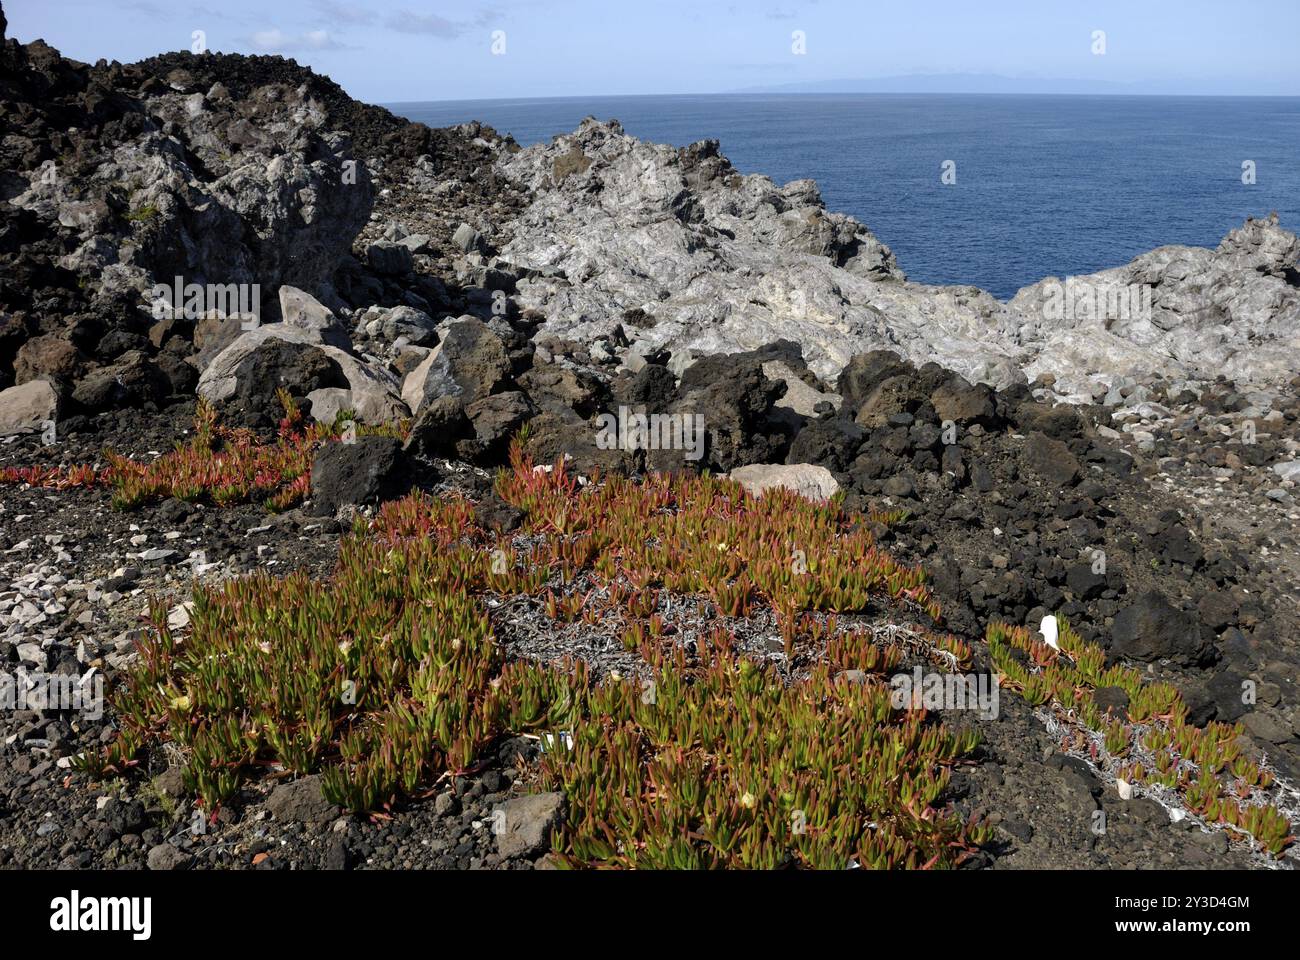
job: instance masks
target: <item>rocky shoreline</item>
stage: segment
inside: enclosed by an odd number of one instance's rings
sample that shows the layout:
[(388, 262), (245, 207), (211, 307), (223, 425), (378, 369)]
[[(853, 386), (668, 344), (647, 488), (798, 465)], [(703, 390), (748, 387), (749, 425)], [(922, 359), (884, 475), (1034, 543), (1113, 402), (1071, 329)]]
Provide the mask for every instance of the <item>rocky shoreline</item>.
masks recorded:
[[(680, 148), (642, 142), (598, 120), (527, 150), (478, 123), (434, 131), (354, 101), (330, 81), (279, 57), (172, 54), (131, 65), (73, 63), (46, 45), (6, 39), (0, 53), (0, 111), (13, 120), (0, 145), (0, 470), (104, 465), (105, 450), (148, 463), (189, 433), (197, 399), (211, 403), (224, 424), (273, 438), (286, 396), (326, 425), (347, 411), (365, 428), (410, 422), (398, 437), (368, 434), (316, 454), (306, 497), (283, 511), (170, 497), (123, 512), (104, 487), (54, 489), (16, 476), (0, 487), (0, 670), (115, 679), (130, 668), (149, 598), (161, 599), (184, 632), (191, 589), (257, 571), (328, 576), (355, 521), (411, 489), (467, 495), (485, 526), (509, 533), (521, 518), (492, 488), (515, 436), (539, 463), (565, 462), (580, 477), (702, 471), (841, 496), (848, 511), (906, 510), (906, 521), (873, 531), (893, 557), (926, 568), (948, 631), (972, 645), (977, 669), (989, 670), (984, 628), (993, 619), (1030, 626), (1057, 614), (1108, 655), (1180, 690), (1193, 723), (1241, 723), (1243, 747), (1277, 776), (1281, 812), (1300, 815), (1299, 632), (1300, 240), (1271, 217), (1250, 220), (1211, 250), (1167, 246), (1100, 275), (1039, 282), (1002, 303), (980, 289), (915, 285), (865, 225), (825, 209), (814, 183), (738, 175), (713, 141)], [(322, 797), (319, 780), (269, 769), (200, 831), (172, 749), (152, 750), (118, 778), (87, 778), (72, 759), (111, 740), (119, 725), (111, 709), (96, 717), (73, 711), (7, 710), (0, 714), (0, 867), (523, 868), (554, 865), (547, 850), (564, 798), (537, 790), (538, 738), (505, 737), (472, 770), (445, 777), (378, 817), (348, 814)], [(1008, 696), (971, 764), (955, 771), (945, 800), (992, 825), (994, 838), (969, 865), (989, 868), (1292, 867), (1295, 847), (1276, 859), (1185, 817), (1151, 794), (1121, 799), (1113, 769), (1063, 748), (1050, 716)], [(628, 669), (628, 654), (574, 633), (543, 641), (519, 632), (508, 655), (542, 660), (577, 654), (599, 673)], [(681, 431), (668, 445), (599, 442), (603, 419), (623, 416)], [(512, 805), (507, 834), (491, 829), (501, 805)], [(789, 670), (778, 647), (761, 655)]]

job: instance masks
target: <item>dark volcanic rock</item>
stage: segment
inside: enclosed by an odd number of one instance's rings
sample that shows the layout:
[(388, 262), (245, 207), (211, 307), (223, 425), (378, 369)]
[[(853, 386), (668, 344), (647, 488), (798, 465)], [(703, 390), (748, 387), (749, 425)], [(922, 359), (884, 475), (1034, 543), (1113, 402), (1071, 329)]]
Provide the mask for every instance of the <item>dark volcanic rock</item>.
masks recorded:
[(529, 422), (529, 435), (525, 448), (538, 465), (552, 465), (567, 458), (568, 468), (571, 473), (588, 476), (598, 471), (603, 474), (626, 475), (635, 471), (639, 454), (616, 447), (603, 448), (596, 442), (601, 429), (596, 423), (583, 420), (572, 414), (566, 416), (544, 411)]
[(334, 442), (326, 444), (316, 455), (311, 474), (311, 495), (314, 512), (319, 515), (329, 515), (346, 505), (370, 505), (400, 496), (409, 488), (410, 480), (405, 455), (398, 440), (381, 436), (360, 436), (353, 442)]
[(1079, 461), (1062, 441), (1053, 439), (1040, 432), (1032, 432), (1026, 437), (1023, 459), (1027, 468), (1046, 482), (1056, 487), (1064, 487), (1073, 483), (1079, 475), (1080, 469)]
[(1145, 662), (1169, 659), (1189, 666), (1202, 665), (1213, 661), (1215, 653), (1212, 645), (1204, 636), (1195, 617), (1174, 607), (1158, 592), (1150, 591), (1119, 611), (1115, 618), (1111, 633), (1109, 650), (1113, 656)]
[(995, 393), (987, 384), (971, 384), (959, 376), (955, 376), (931, 392), (930, 399), (940, 421), (950, 420), (957, 424), (976, 423), (991, 425), (996, 419)]
[(458, 397), (444, 396), (437, 398), (425, 406), (412, 424), (404, 448), (410, 454), (423, 457), (449, 457), (455, 454), (457, 441), (465, 439), (474, 434), (474, 429), (465, 413), (464, 405)]
[[(571, 411), (583, 417), (589, 417), (601, 410), (607, 397), (607, 392), (603, 383), (590, 373), (554, 364), (538, 364), (519, 376), (518, 383), (538, 409), (564, 414)], [(669, 373), (669, 392), (675, 382)]]
[(466, 404), (479, 400), (497, 391), (510, 381), (511, 365), (505, 345), (485, 323), (477, 318), (467, 317), (451, 325), (443, 339), (430, 355), (408, 376), (403, 386), (403, 398), (409, 407), (418, 414), (425, 404), (437, 397), (448, 395), (461, 397)]
[(236, 367), (237, 386), (234, 394), (222, 403), (221, 414), (224, 423), (265, 431), (274, 428), (284, 413), (277, 391), (284, 390), (304, 409), (307, 396), (315, 390), (323, 388), (347, 388), (349, 383), (339, 363), (315, 346), (293, 343), (273, 337), (266, 339)]
[(534, 412), (526, 394), (519, 391), (511, 391), (483, 398), (467, 405), (464, 412), (474, 427), (475, 436), (471, 449), (466, 442), (459, 445), (459, 449), (472, 460), (499, 461), (513, 435)]
[(1120, 687), (1097, 687), (1093, 693), (1094, 701), (1099, 711), (1104, 714), (1108, 713), (1122, 721), (1127, 720), (1128, 716), (1127, 712), (1130, 700), (1128, 694)]
[(876, 385), (857, 410), (856, 423), (872, 429), (885, 425), (893, 415), (914, 413), (929, 396), (912, 372), (887, 378)]
[(707, 438), (703, 460), (691, 461), (682, 450), (647, 450), (647, 464), (658, 470), (678, 470), (706, 467), (723, 472), (746, 464), (776, 462), (787, 437), (769, 421), (774, 401), (784, 395), (786, 384), (767, 379), (762, 372), (762, 361), (756, 357), (741, 355), (721, 355), (703, 358), (686, 371), (678, 388), (677, 398), (670, 406), (670, 412), (690, 419), (688, 423), (703, 423)]
[(836, 389), (843, 399), (843, 409), (854, 417), (866, 400), (884, 380), (894, 376), (904, 375), (913, 370), (912, 366), (891, 351), (879, 350), (853, 355), (839, 376)]
[(159, 402), (171, 393), (172, 385), (157, 363), (149, 359), (140, 351), (133, 350), (124, 354), (114, 363), (94, 370), (81, 379), (72, 392), (72, 399), (86, 409), (94, 411)]
[(662, 410), (676, 391), (676, 379), (668, 368), (658, 364), (648, 363), (630, 377), (622, 381), (616, 381), (612, 388), (614, 399), (621, 403), (631, 405), (643, 405), (651, 411)]
[(310, 823), (324, 823), (338, 815), (339, 808), (325, 799), (322, 793), (320, 777), (313, 775), (280, 784), (273, 789), (267, 800), (267, 807), (277, 820)]
[(1066, 583), (1071, 592), (1079, 599), (1090, 600), (1100, 596), (1106, 587), (1107, 581), (1105, 575), (1094, 573), (1092, 567), (1087, 564), (1077, 564), (1070, 567), (1067, 572)]
[(852, 421), (839, 418), (810, 421), (796, 436), (792, 442), (786, 460), (789, 464), (810, 463), (822, 465), (835, 472), (847, 472), (854, 461), (865, 436), (864, 429)]

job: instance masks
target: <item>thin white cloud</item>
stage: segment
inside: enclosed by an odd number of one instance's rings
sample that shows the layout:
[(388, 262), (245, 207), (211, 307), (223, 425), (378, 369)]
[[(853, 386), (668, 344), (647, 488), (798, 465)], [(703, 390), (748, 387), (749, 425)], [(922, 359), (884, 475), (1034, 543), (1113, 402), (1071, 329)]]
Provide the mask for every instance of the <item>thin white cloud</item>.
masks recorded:
[(300, 34), (287, 34), (278, 28), (271, 28), (254, 32), (247, 40), (254, 49), (264, 53), (278, 53), (346, 49), (347, 47), (333, 38), (327, 30), (321, 29), (306, 31)]
[(322, 23), (335, 27), (358, 27), (377, 26), (392, 32), (440, 37), (446, 39), (454, 39), (501, 20), (500, 14), (488, 6), (466, 19), (454, 19), (435, 13), (422, 12), (402, 7), (382, 13), (339, 0), (312, 0), (312, 6)]
[(399, 10), (389, 15), (385, 23), (389, 29), (404, 33), (414, 33), (430, 35), (446, 38), (453, 38), (459, 36), (467, 29), (467, 25), (453, 21), (438, 15), (418, 13), (408, 10)]
[(344, 3), (337, 0), (314, 0), (313, 5), (322, 17), (328, 21), (339, 24), (358, 25), (369, 25), (376, 21), (376, 14), (371, 10), (361, 8), (354, 4)]
[(391, 30), (403, 33), (413, 33), (429, 35), (450, 39), (459, 37), (473, 30), (480, 29), (494, 20), (497, 16), (487, 9), (472, 20), (466, 21), (449, 19), (436, 14), (417, 13), (407, 9), (401, 9), (389, 14), (383, 25)]

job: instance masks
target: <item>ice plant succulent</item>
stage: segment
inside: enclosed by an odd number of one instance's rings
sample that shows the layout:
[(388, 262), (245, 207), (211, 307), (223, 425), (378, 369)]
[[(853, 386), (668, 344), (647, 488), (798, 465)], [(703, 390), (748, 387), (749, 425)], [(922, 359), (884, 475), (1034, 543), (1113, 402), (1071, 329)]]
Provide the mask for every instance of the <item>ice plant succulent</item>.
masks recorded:
[[(307, 423), (290, 395), (280, 390), (279, 397), (285, 411), (275, 440), (265, 443), (249, 430), (227, 428), (218, 423), (215, 408), (205, 400), (197, 401), (193, 437), (154, 460), (144, 464), (105, 450), (106, 467), (96, 470), (94, 466), (6, 468), (0, 471), (0, 483), (20, 483), (49, 488), (112, 486), (114, 507), (126, 509), (169, 497), (192, 501), (205, 500), (220, 506), (259, 500), (270, 510), (284, 510), (307, 497), (314, 453), (324, 443), (339, 440), (349, 415), (344, 410), (332, 424)], [(357, 435), (380, 432), (400, 435), (402, 427), (357, 427)]]
[[(1223, 825), (1233, 835), (1252, 838), (1259, 848), (1277, 857), (1293, 842), (1290, 824), (1269, 799), (1272, 776), (1240, 752), (1241, 726), (1212, 722), (1200, 729), (1187, 721), (1187, 708), (1175, 687), (1164, 683), (1144, 683), (1140, 671), (1120, 665), (1104, 668), (1105, 655), (1101, 648), (1082, 639), (1063, 618), (1054, 648), (1037, 639), (1028, 629), (994, 621), (988, 625), (986, 636), (992, 661), (1004, 687), (1019, 692), (1031, 705), (1047, 705), (1061, 716), (1073, 715), (1094, 735), (1089, 754), (1105, 767), (1108, 757), (1116, 777), (1133, 786), (1145, 785), (1176, 791), (1187, 808), (1210, 823)], [(1103, 715), (1092, 694), (1098, 687), (1118, 687), (1128, 696), (1127, 722)]]
[[(468, 500), (417, 494), (386, 505), (345, 539), (331, 580), (260, 574), (196, 590), (189, 637), (178, 643), (158, 606), (129, 681), (112, 694), (123, 732), (115, 745), (83, 762), (92, 773), (127, 769), (142, 748), (165, 739), (183, 748), (187, 781), (209, 812), (230, 799), (256, 770), (271, 765), (300, 773), (320, 771), (327, 797), (356, 811), (373, 810), (419, 793), (443, 773), (472, 770), (493, 740), (508, 733), (536, 735), (546, 744), (539, 779), (566, 792), (570, 811), (557, 851), (565, 864), (634, 867), (957, 866), (989, 837), (985, 825), (961, 817), (944, 799), (950, 768), (975, 747), (974, 733), (948, 729), (921, 711), (893, 707), (886, 674), (920, 650), (946, 666), (970, 662), (969, 647), (919, 627), (879, 632), (838, 619), (891, 608), (934, 623), (940, 613), (918, 568), (902, 566), (876, 547), (867, 527), (832, 504), (815, 504), (778, 491), (756, 500), (738, 485), (704, 475), (575, 481), (561, 463), (539, 470), (515, 448), (512, 467), (497, 478), (499, 494), (525, 514), (517, 535), (504, 539), (479, 526)], [(603, 630), (611, 643), (639, 652), (643, 669), (595, 679), (583, 663), (510, 660), (509, 620), (523, 608), (547, 631)], [(740, 651), (735, 631), (747, 614), (778, 620), (785, 617), (785, 645), (805, 662), (798, 674)], [(790, 564), (792, 542), (807, 562)]]

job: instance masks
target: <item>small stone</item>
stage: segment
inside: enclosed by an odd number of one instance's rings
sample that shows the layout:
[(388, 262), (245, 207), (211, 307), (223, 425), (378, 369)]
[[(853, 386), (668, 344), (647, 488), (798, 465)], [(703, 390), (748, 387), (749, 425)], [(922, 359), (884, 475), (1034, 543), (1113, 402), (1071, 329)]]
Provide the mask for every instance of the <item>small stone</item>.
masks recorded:
[(313, 775), (277, 785), (272, 791), (266, 802), (266, 806), (278, 821), (312, 823), (324, 823), (335, 818), (339, 809), (323, 797), (319, 776)]
[(169, 843), (161, 843), (151, 848), (147, 855), (147, 863), (150, 870), (159, 871), (166, 871), (182, 869), (188, 864), (190, 857), (176, 847)]
[(434, 811), (436, 816), (443, 817), (455, 813), (459, 807), (459, 803), (453, 791), (448, 790), (441, 793), (436, 796), (434, 802)]
[(563, 795), (557, 792), (524, 796), (511, 799), (498, 808), (503, 814), (504, 829), (497, 835), (498, 851), (503, 858), (526, 857), (542, 852), (549, 844), (551, 828), (559, 821), (563, 810)]

